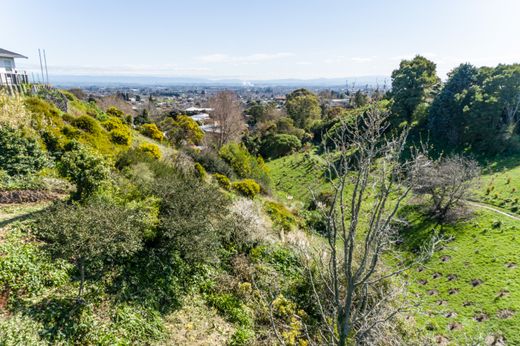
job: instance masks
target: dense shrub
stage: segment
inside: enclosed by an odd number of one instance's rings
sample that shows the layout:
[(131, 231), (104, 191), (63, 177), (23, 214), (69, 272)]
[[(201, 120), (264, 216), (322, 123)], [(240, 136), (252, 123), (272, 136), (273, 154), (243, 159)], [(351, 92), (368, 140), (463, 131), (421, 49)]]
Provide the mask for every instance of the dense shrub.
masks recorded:
[(123, 122), (120, 118), (115, 117), (111, 117), (106, 120), (107, 121), (102, 122), (102, 126), (109, 131), (116, 129), (125, 128), (126, 128), (125, 124)]
[(192, 148), (185, 148), (184, 151), (194, 160), (202, 165), (208, 172), (213, 173), (219, 173), (232, 178), (235, 174), (232, 167), (226, 162), (221, 158), (218, 155), (215, 151), (208, 149), (199, 150)]
[(260, 186), (257, 182), (252, 179), (244, 179), (244, 180), (232, 183), (232, 188), (237, 191), (241, 194), (247, 197), (252, 198), (256, 196), (260, 191), (261, 190)]
[(172, 142), (178, 145), (184, 143), (193, 144), (197, 145), (201, 143), (204, 133), (200, 128), (197, 122), (187, 116), (183, 115), (178, 115), (175, 119), (167, 118), (160, 126), (168, 130), (168, 135)]
[(127, 146), (130, 145), (132, 140), (130, 131), (129, 131), (122, 129), (115, 129), (110, 131), (110, 136), (111, 140), (113, 143)]
[(220, 187), (225, 188), (223, 189), (230, 190), (231, 188), (231, 182), (229, 178), (223, 174), (215, 173), (214, 176), (218, 183)]
[(226, 229), (221, 229), (223, 208), (227, 207), (228, 201), (217, 188), (209, 184), (201, 183), (197, 177), (183, 173), (161, 161), (154, 161), (150, 165), (156, 178), (151, 187), (152, 193), (160, 198), (158, 234), (157, 242), (162, 247), (179, 253), (184, 260), (197, 263), (215, 259), (217, 251), (221, 245), (221, 235)]
[(292, 152), (301, 148), (301, 141), (297, 137), (293, 135), (283, 134), (275, 134), (266, 137), (263, 142), (261, 149), (261, 153), (263, 157), (270, 158), (276, 158), (290, 154)]
[(5, 171), (10, 175), (25, 175), (42, 169), (47, 164), (47, 159), (45, 154), (35, 140), (24, 137), (22, 132), (5, 126), (0, 126), (0, 169)]
[(142, 134), (150, 138), (158, 141), (162, 141), (164, 139), (164, 135), (159, 129), (156, 124), (145, 124), (141, 127), (140, 131)]
[(125, 119), (126, 117), (125, 113), (121, 110), (116, 107), (112, 106), (106, 110), (106, 114), (110, 116), (115, 117), (122, 119)]
[(69, 125), (65, 125), (61, 130), (61, 131), (66, 137), (70, 139), (74, 139), (78, 138), (81, 134), (81, 131)]
[(49, 250), (56, 256), (73, 262), (81, 274), (80, 296), (86, 271), (89, 275), (88, 268), (106, 260), (113, 260), (130, 256), (141, 248), (144, 231), (148, 226), (146, 214), (140, 210), (118, 205), (108, 200), (96, 199), (82, 205), (76, 204), (69, 205), (61, 203), (56, 205), (49, 211), (41, 215), (37, 221), (36, 231), (39, 236), (47, 241)]
[(104, 161), (101, 157), (76, 143), (69, 144), (70, 151), (67, 152), (62, 156), (58, 167), (62, 175), (70, 179), (76, 186), (76, 191), (74, 195), (74, 199), (83, 199), (93, 194), (108, 176), (109, 171)]
[(75, 127), (91, 134), (96, 134), (100, 132), (100, 127), (97, 121), (91, 117), (86, 115), (83, 115), (78, 117), (71, 120), (71, 124)]
[(149, 155), (150, 156), (156, 159), (160, 159), (161, 157), (161, 153), (160, 149), (157, 145), (150, 143), (145, 142), (139, 145), (138, 150)]
[(235, 143), (231, 143), (222, 147), (219, 153), (222, 158), (230, 165), (238, 176), (242, 178), (248, 178), (253, 179), (261, 183), (264, 190), (269, 190), (270, 180), (267, 168), (261, 157), (256, 158), (248, 152), (244, 145)]
[(264, 204), (265, 210), (272, 220), (275, 226), (285, 231), (290, 231), (294, 226), (296, 222), (296, 219), (292, 213), (282, 204), (271, 201), (266, 201)]

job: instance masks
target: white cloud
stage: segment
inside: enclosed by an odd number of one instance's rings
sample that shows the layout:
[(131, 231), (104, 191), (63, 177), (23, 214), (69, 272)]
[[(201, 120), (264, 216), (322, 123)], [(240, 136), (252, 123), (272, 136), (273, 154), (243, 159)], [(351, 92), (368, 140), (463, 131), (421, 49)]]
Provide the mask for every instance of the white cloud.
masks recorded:
[(225, 54), (218, 53), (201, 56), (195, 59), (199, 61), (205, 63), (245, 63), (243, 64), (275, 60), (281, 59), (293, 56), (295, 54), (284, 52), (278, 53), (258, 53), (249, 55), (241, 56), (232, 56)]

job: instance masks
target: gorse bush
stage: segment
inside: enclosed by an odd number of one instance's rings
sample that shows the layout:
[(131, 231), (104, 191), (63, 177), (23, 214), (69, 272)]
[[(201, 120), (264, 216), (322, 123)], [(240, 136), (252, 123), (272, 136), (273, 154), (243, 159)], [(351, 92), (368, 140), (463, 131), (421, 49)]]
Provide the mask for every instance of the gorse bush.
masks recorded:
[(252, 198), (259, 194), (261, 189), (260, 185), (255, 181), (252, 179), (245, 179), (240, 181), (232, 183), (232, 188), (241, 194), (247, 197)]
[(127, 146), (130, 145), (132, 140), (130, 131), (123, 129), (115, 129), (110, 131), (110, 136), (111, 140), (113, 143)]
[(126, 128), (126, 126), (120, 118), (114, 117), (109, 117), (107, 120), (101, 123), (104, 128), (109, 131), (116, 129)]
[(99, 133), (101, 129), (97, 121), (93, 118), (87, 115), (83, 115), (76, 118), (71, 119), (71, 124), (75, 127), (84, 131), (91, 134), (95, 134)]
[(229, 178), (222, 174), (216, 173), (212, 176), (214, 176), (218, 183), (220, 187), (225, 188), (223, 189), (230, 190), (231, 188), (231, 182)]
[(47, 157), (36, 140), (25, 137), (21, 131), (4, 126), (0, 126), (0, 169), (6, 172), (10, 175), (26, 175), (41, 170), (48, 162)]
[(158, 159), (162, 158), (161, 157), (161, 153), (160, 148), (156, 145), (152, 143), (145, 143), (147, 142), (143, 143), (138, 146), (138, 150), (148, 155), (153, 158)]
[(159, 129), (156, 124), (151, 123), (153, 124), (145, 124), (141, 126), (140, 132), (144, 135), (150, 138), (155, 140), (160, 141), (164, 140), (164, 135)]
[(203, 166), (196, 162), (194, 166), (196, 174), (201, 180), (205, 179), (205, 178), (207, 175), (206, 171)]
[(105, 113), (109, 116), (116, 117), (116, 118), (125, 119), (126, 117), (125, 113), (121, 110), (114, 106), (112, 106), (108, 108)]
[(275, 226), (285, 231), (290, 231), (294, 227), (296, 223), (296, 219), (294, 215), (282, 204), (275, 202), (271, 201), (267, 201), (263, 204), (267, 213), (271, 218)]

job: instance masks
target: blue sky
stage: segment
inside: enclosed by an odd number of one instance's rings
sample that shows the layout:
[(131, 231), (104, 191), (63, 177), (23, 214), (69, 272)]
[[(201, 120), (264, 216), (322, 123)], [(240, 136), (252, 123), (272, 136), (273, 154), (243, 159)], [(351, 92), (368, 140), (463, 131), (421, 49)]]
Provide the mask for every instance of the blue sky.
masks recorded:
[(38, 59), (37, 48), (46, 48), (50, 74), (179, 76), (198, 76), (224, 78), (260, 79), (338, 77), (389, 75), (401, 59), (423, 54), (436, 62), (441, 76), (461, 62), (470, 62), (478, 66), (520, 62), (520, 0), (313, 0), (261, 0), (256, 1), (222, 0), (175, 1), (159, 0), (136, 1), (96, 0), (82, 1), (42, 0), (2, 0), (2, 29), (0, 33), (0, 47), (26, 55), (31, 59), (18, 61), (18, 66), (31, 70), (37, 67)]

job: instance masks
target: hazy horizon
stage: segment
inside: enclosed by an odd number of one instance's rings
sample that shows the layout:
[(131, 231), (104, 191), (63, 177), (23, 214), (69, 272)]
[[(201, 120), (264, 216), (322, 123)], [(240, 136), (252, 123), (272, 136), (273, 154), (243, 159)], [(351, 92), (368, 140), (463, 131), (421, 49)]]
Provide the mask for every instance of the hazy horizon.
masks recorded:
[(3, 8), (10, 16), (5, 16), (1, 47), (28, 56), (29, 60), (17, 59), (17, 67), (39, 73), (38, 48), (46, 48), (50, 76), (130, 76), (257, 80), (348, 78), (363, 76), (389, 76), (402, 59), (420, 54), (434, 61), (441, 77), (460, 63), (469, 62), (478, 66), (517, 62), (520, 55), (520, 46), (514, 44), (520, 25), (515, 16), (520, 10), (520, 2), (512, 0), (492, 2), (481, 0), (438, 1), (434, 2), (403, 0), (394, 1), (391, 6), (382, 6), (383, 0), (361, 3), (337, 0), (300, 2), (295, 1), (246, 3), (230, 0), (217, 2), (177, 3), (162, 1), (113, 3), (96, 0), (87, 3), (62, 1), (8, 0)]

